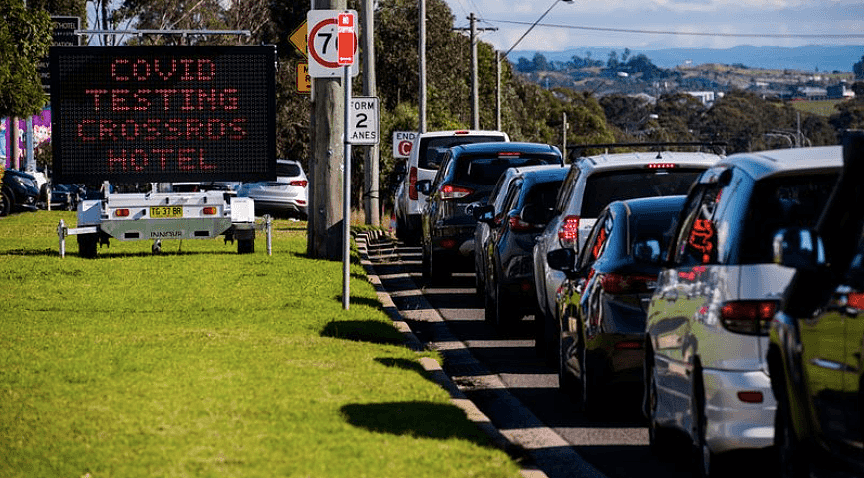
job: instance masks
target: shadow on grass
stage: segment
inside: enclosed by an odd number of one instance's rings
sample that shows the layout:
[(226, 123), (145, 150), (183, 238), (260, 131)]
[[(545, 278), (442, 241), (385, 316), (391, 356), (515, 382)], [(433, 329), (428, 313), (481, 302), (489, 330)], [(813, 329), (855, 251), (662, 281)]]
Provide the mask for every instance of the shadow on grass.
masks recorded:
[(321, 332), (321, 336), (344, 339), (348, 340), (390, 345), (401, 345), (404, 341), (404, 336), (389, 323), (368, 320), (364, 321), (360, 320), (349, 321), (333, 321), (327, 324)]
[(396, 367), (408, 371), (415, 372), (425, 378), (429, 378), (428, 374), (421, 364), (413, 360), (394, 358), (376, 358), (375, 361), (388, 367)]
[(59, 249), (47, 249), (35, 250), (19, 249), (13, 249), (0, 252), (0, 256), (52, 256), (59, 257)]
[(353, 404), (344, 406), (340, 409), (349, 424), (379, 433), (387, 433), (401, 436), (406, 435), (420, 438), (447, 439), (456, 438), (468, 440), (482, 446), (491, 446), (487, 436), (468, 420), (464, 412), (454, 405), (415, 401), (365, 404)]

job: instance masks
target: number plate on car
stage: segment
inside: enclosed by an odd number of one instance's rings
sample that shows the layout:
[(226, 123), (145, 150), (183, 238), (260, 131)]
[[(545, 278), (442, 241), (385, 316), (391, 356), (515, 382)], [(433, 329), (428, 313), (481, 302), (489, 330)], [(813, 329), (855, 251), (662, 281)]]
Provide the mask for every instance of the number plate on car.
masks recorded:
[(183, 206), (154, 206), (150, 208), (150, 217), (155, 218), (183, 218)]

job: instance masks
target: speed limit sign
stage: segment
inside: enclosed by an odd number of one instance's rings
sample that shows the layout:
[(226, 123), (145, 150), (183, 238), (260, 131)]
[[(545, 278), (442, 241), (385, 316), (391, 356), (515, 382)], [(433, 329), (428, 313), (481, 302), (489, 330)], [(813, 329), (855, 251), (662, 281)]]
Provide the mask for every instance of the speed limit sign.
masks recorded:
[[(343, 68), (338, 61), (338, 33), (337, 16), (342, 13), (352, 13), (356, 19), (356, 11), (350, 10), (308, 10), (307, 15), (307, 45), (309, 57), (309, 75), (313, 78), (341, 77), (343, 73)], [(352, 76), (357, 76), (359, 72), (358, 62), (356, 60), (350, 67)], [(358, 43), (356, 32), (353, 36), (353, 49), (356, 55)]]

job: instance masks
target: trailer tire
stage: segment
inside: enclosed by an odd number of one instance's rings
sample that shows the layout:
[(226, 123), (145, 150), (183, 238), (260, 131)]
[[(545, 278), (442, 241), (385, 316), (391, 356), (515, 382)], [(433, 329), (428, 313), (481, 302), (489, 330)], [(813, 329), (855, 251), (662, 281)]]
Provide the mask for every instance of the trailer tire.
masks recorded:
[(254, 239), (237, 239), (238, 254), (245, 254), (254, 253)]
[(97, 256), (98, 234), (96, 233), (92, 233), (90, 234), (82, 234), (75, 236), (77, 237), (79, 252), (79, 256), (83, 258), (94, 258)]

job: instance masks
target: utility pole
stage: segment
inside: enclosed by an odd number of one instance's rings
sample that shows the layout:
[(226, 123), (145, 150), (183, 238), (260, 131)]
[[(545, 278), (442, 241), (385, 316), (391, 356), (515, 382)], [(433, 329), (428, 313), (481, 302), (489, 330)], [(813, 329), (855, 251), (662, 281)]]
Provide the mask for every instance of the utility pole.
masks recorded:
[(427, 98), (426, 87), (426, 0), (419, 0), (418, 11), (419, 45), (418, 44), (419, 64), (419, 99), (418, 103), (419, 117), (419, 124), (418, 133), (425, 133), (427, 128), (426, 117), (426, 102)]
[[(307, 253), (310, 257), (337, 260), (342, 260), (342, 224), (339, 220), (350, 221), (350, 217), (343, 217), (342, 167), (344, 156), (343, 146), (345, 126), (344, 119), (345, 103), (340, 76), (327, 78), (314, 78), (310, 124), (311, 156), (310, 165), (312, 186), (308, 211), (307, 239)], [(335, 10), (346, 10), (346, 0), (312, 0), (312, 9)]]
[[(494, 31), (498, 29), (493, 27), (487, 28), (476, 28), (476, 16), (472, 11), (469, 16), (469, 25), (471, 48), (471, 63), (472, 67), (471, 74), (471, 101), (472, 123), (472, 129), (476, 130), (480, 129), (479, 112), (479, 89), (478, 74), (477, 31)], [(464, 28), (454, 28), (454, 30), (461, 31), (467, 30)]]
[(567, 135), (568, 127), (567, 116), (566, 112), (563, 112), (562, 125), (562, 150), (561, 150), (565, 163), (567, 159)]
[[(369, 97), (377, 97), (374, 42), (374, 23), (373, 0), (364, 0), (362, 19), (361, 39), (363, 44), (361, 51), (363, 66), (363, 95)], [(365, 224), (378, 226), (381, 224), (380, 209), (379, 146), (375, 144), (366, 147), (365, 164), (365, 189), (364, 200)]]

